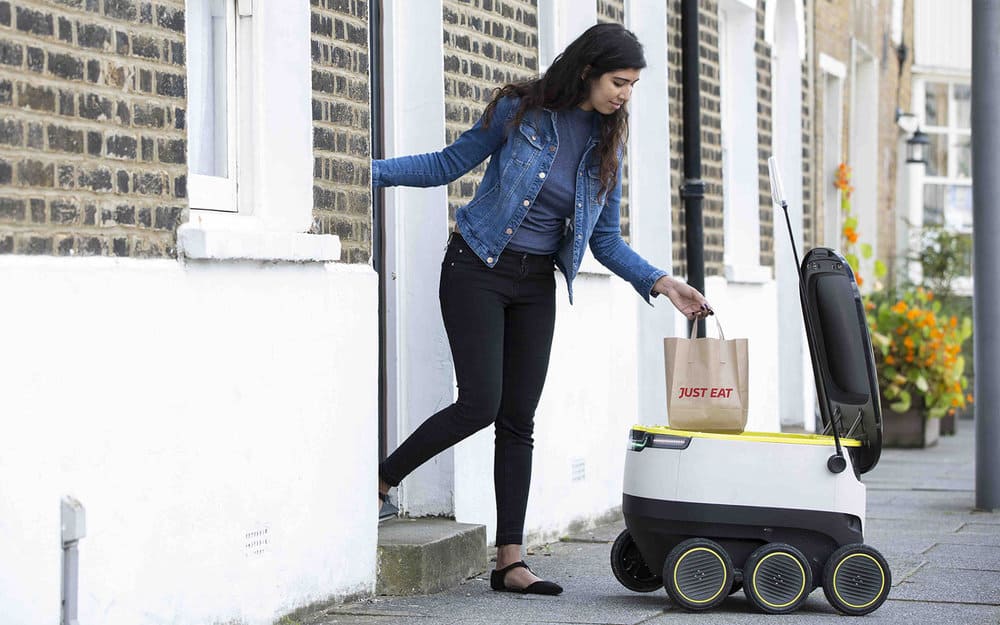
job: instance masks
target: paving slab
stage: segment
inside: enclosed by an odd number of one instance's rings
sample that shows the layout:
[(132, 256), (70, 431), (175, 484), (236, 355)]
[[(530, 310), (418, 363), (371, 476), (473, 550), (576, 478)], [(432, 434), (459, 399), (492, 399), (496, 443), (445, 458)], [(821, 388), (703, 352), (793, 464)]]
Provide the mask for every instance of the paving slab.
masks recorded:
[(929, 565), (922, 568), (904, 583), (893, 588), (892, 596), (896, 599), (906, 599), (951, 604), (971, 604), (990, 605), (1000, 608), (1000, 572), (992, 571), (953, 569)]
[(1000, 573), (1000, 546), (966, 545), (940, 543), (935, 545), (924, 553), (930, 564), (934, 566), (947, 568), (997, 572)]

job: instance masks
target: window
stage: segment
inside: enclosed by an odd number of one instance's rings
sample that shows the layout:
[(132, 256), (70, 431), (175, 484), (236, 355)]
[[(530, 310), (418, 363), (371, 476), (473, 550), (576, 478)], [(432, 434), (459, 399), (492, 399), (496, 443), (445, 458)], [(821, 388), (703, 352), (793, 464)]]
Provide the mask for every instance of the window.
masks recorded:
[(929, 143), (923, 182), (923, 224), (929, 226), (941, 226), (960, 233), (971, 233), (972, 226), (971, 131), (971, 90), (969, 84), (962, 82), (930, 79), (923, 82), (923, 106), (918, 106), (921, 116), (921, 129), (928, 135)]
[(240, 17), (249, 18), (249, 2), (233, 0), (188, 0), (186, 17), (189, 100), (188, 128), (189, 199), (191, 208), (233, 212), (238, 210), (237, 198), (239, 165), (238, 115), (240, 111), (237, 87), (238, 38), (240, 34)]
[(188, 80), (189, 220), (178, 229), (178, 245), (184, 258), (217, 260), (246, 259), (324, 262), (340, 259), (340, 241), (335, 235), (309, 234), (313, 221), (313, 183), (312, 58), (310, 51), (311, 3), (250, 0), (186, 0)]

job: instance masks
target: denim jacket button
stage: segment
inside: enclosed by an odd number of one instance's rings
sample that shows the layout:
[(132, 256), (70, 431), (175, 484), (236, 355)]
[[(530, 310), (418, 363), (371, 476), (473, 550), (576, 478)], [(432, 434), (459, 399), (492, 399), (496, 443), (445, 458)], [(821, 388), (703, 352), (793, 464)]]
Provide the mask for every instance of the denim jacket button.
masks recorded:
[(487, 263), (491, 264), (495, 261), (494, 260), (492, 256), (487, 258)]
[(546, 173), (544, 172), (540, 172), (538, 176), (540, 179), (544, 179), (546, 177)]
[(513, 234), (513, 230), (511, 228), (507, 228), (505, 231), (506, 234), (509, 235)]
[(525, 206), (529, 206), (530, 205), (530, 201), (527, 199), (525, 199), (522, 204)]
[(582, 208), (582, 203), (579, 202), (576, 204), (577, 208)]
[(578, 234), (576, 238), (578, 239), (576, 240), (582, 240), (582, 235), (580, 235)]
[(550, 153), (554, 153), (556, 151), (556, 147), (551, 145), (549, 149)]

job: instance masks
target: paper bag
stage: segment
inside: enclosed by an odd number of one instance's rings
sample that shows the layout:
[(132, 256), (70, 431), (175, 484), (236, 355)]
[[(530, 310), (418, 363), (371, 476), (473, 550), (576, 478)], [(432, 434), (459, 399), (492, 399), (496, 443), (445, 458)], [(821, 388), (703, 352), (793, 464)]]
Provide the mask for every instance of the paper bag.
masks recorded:
[(721, 326), (715, 318), (720, 338), (695, 338), (697, 324), (693, 324), (691, 338), (668, 337), (664, 339), (668, 420), (671, 428), (696, 431), (742, 432), (746, 426), (748, 410), (748, 339), (725, 339)]

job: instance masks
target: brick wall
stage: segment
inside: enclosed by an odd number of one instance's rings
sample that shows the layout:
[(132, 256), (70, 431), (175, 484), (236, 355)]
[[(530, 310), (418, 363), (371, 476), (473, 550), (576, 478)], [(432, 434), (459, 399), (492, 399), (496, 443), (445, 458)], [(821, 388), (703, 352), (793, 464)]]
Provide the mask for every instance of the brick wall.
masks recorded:
[[(897, 196), (897, 177), (902, 175), (906, 162), (900, 163), (898, 148), (901, 132), (895, 123), (896, 107), (908, 111), (912, 108), (909, 104), (911, 100), (913, 24), (912, 18), (913, 2), (904, 0), (903, 7), (903, 41), (911, 48), (901, 68), (895, 45), (888, 36), (891, 30), (891, 2), (882, 2), (879, 7), (879, 29), (885, 37), (880, 36), (879, 65), (879, 160), (880, 166), (877, 216), (880, 258), (889, 265), (890, 271), (894, 273), (899, 269), (891, 264), (896, 254), (896, 216), (899, 211), (906, 211), (907, 207), (902, 204), (902, 198)], [(893, 280), (895, 276), (889, 275), (889, 281)]]
[(183, 0), (77, 0), (7, 2), (0, 0), (0, 253), (168, 257), (176, 256), (176, 228), (186, 217), (186, 84)]
[(372, 252), (372, 229), (370, 175), (370, 126), (368, 28), (368, 0), (312, 0), (312, 101), (314, 164), (314, 233), (338, 235), (341, 239), (344, 261), (351, 263), (368, 263)]
[[(538, 72), (538, 50), (537, 9), (535, 0), (444, 0), (442, 13), (444, 52), (444, 78), (446, 125), (446, 140), (449, 144), (478, 120), (492, 97), (494, 89), (508, 83), (534, 78)], [(449, 220), (453, 223), (455, 211), (472, 199), (485, 170), (485, 163), (448, 186)]]
[[(833, 3), (825, 1), (816, 2), (813, 32), (816, 53), (812, 72), (818, 72), (818, 55), (823, 53), (843, 63), (851, 73), (851, 42), (854, 37), (876, 56), (879, 75), (879, 134), (878, 157), (879, 165), (877, 199), (878, 256), (888, 263), (893, 257), (895, 246), (895, 211), (899, 209), (896, 194), (896, 179), (900, 170), (897, 151), (899, 136), (893, 113), (898, 105), (907, 110), (910, 99), (912, 52), (900, 77), (899, 59), (889, 36), (891, 24), (891, 0), (881, 0), (873, 13), (868, 3), (848, 2)], [(823, 132), (817, 120), (811, 135), (814, 147), (813, 154), (812, 184), (817, 198), (821, 198), (832, 181), (824, 173), (832, 165), (823, 162)], [(846, 159), (850, 149), (850, 122), (851, 82), (849, 74), (843, 82), (843, 127), (841, 160)], [(904, 4), (904, 41), (912, 47), (912, 1), (906, 0)], [(821, 120), (824, 114), (823, 106), (824, 94), (818, 83), (813, 94), (814, 119)], [(816, 201), (816, 224), (825, 223), (826, 216), (820, 201)], [(821, 228), (815, 228), (814, 240), (821, 238)]]
[[(713, 0), (702, 0), (699, 7), (700, 19), (700, 67), (702, 178), (705, 183), (705, 197), (703, 203), (704, 252), (705, 276), (723, 274), (723, 256), (724, 234), (723, 225), (720, 81), (718, 43), (718, 4)], [(676, 181), (671, 191), (671, 204), (673, 208), (673, 265), (675, 274), (687, 276), (685, 234), (685, 212), (679, 189), (684, 180), (683, 155), (683, 117), (681, 0), (670, 0), (668, 5), (667, 28), (668, 97), (671, 113), (670, 126), (671, 148), (671, 180)]]

